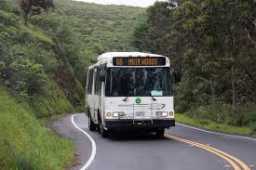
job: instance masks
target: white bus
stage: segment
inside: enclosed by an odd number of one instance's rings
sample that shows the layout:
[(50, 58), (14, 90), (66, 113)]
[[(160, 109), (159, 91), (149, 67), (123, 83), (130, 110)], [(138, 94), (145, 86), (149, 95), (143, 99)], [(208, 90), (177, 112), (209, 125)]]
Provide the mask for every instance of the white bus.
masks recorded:
[(164, 135), (165, 129), (175, 126), (174, 104), (173, 91), (173, 78), (169, 59), (164, 56), (153, 54), (134, 52), (111, 52), (99, 55), (97, 63), (89, 67), (87, 75), (86, 96), (86, 111), (88, 118), (88, 126), (91, 131), (98, 129), (102, 136), (106, 137), (111, 131), (140, 130), (154, 132), (160, 137)]

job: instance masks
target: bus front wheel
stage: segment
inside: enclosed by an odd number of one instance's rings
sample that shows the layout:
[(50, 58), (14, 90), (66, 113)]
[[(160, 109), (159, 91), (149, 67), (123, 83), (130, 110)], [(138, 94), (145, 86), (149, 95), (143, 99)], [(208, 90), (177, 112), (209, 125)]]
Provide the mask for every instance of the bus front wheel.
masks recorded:
[(90, 131), (95, 131), (97, 127), (96, 125), (92, 120), (90, 114), (88, 117), (88, 126)]
[(103, 123), (99, 123), (99, 132), (103, 138), (108, 137), (108, 131), (104, 129), (104, 128), (102, 124)]
[(161, 130), (157, 130), (156, 133), (156, 137), (161, 138), (163, 138), (165, 133), (165, 129), (159, 129)]
[(108, 136), (108, 131), (104, 129), (101, 119), (100, 118), (99, 123), (98, 127), (99, 125), (98, 131), (99, 129), (99, 132), (103, 138), (109, 137)]

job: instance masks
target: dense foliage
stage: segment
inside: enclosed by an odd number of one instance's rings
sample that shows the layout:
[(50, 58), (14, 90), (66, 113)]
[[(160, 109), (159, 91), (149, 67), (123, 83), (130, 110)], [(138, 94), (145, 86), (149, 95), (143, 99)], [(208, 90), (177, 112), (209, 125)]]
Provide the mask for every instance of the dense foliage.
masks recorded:
[(177, 8), (169, 3), (161, 2), (157, 3), (147, 11), (147, 19), (137, 29), (135, 33), (135, 45), (141, 49), (164, 54), (170, 57), (176, 72), (177, 89), (176, 104), (177, 111), (186, 112), (195, 118), (210, 119), (219, 122), (237, 125), (250, 125), (255, 128), (256, 120), (256, 113), (255, 109), (256, 97), (256, 80), (256, 60), (255, 56), (256, 52), (256, 3), (252, 0), (245, 1), (235, 0), (181, 0)]
[[(59, 0), (55, 2), (57, 7), (55, 13), (51, 13), (48, 19), (42, 19), (43, 16), (34, 18), (32, 22), (52, 34), (58, 33), (59, 37), (63, 37), (60, 42), (65, 41), (69, 43), (67, 45), (74, 44), (71, 49), (69, 46), (64, 46), (64, 50), (68, 50), (70, 64), (71, 64), (78, 79), (84, 84), (85, 79), (84, 74), (88, 65), (95, 62), (97, 58), (97, 55), (107, 51), (131, 51), (136, 50), (133, 46), (132, 42), (133, 40), (133, 33), (137, 24), (142, 16), (144, 15), (145, 10), (140, 8), (117, 6), (107, 6), (92, 4), (85, 4), (82, 2), (77, 2), (75, 3), (68, 0)], [(66, 27), (68, 32), (61, 31)], [(66, 34), (69, 34), (73, 36), (63, 36)]]
[(5, 88), (0, 87), (0, 128), (1, 132), (0, 137), (0, 166), (2, 170), (60, 170), (65, 169), (67, 165), (71, 163), (73, 156), (73, 150), (72, 145), (70, 141), (61, 139), (51, 132), (46, 128), (42, 127), (40, 123), (33, 115), (33, 110), (23, 102), (18, 102), (14, 97), (7, 93)]
[[(31, 25), (27, 27), (22, 24), (23, 23), (15, 8), (11, 8), (10, 2), (6, 3), (9, 7), (8, 10), (0, 10), (0, 17), (1, 21), (0, 30), (0, 48), (1, 54), (0, 63), (0, 83), (8, 87), (12, 94), (24, 100), (24, 99), (33, 106), (36, 105), (35, 110), (40, 117), (52, 114), (67, 112), (72, 110), (72, 106), (69, 103), (74, 104), (75, 99), (80, 102), (82, 98), (82, 91), (79, 82), (72, 86), (72, 88), (68, 88), (61, 90), (58, 85), (59, 81), (54, 81), (58, 71), (67, 65), (59, 58), (59, 55), (55, 51), (57, 45), (54, 43), (53, 38), (42, 31), (41, 28)], [(39, 107), (39, 105), (46, 105), (47, 110), (43, 109), (43, 107)], [(66, 91), (74, 92), (71, 95), (67, 95)], [(70, 76), (71, 69), (66, 69)], [(62, 104), (60, 109), (58, 112), (59, 106), (61, 102)], [(66, 102), (66, 96), (70, 100)]]

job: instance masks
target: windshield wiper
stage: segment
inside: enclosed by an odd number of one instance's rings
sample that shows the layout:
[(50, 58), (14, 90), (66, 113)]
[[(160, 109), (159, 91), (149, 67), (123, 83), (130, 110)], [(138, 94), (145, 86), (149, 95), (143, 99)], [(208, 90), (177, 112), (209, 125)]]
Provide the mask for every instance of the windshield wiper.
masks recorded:
[(152, 100), (154, 101), (158, 100), (153, 96), (151, 95)]

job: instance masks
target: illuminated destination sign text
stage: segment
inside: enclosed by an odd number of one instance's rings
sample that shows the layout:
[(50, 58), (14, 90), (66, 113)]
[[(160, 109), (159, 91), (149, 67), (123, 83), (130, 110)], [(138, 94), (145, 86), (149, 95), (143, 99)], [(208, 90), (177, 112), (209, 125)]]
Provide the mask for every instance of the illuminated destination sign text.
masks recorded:
[(118, 66), (164, 66), (166, 63), (166, 59), (163, 57), (117, 57), (113, 58), (113, 65)]

